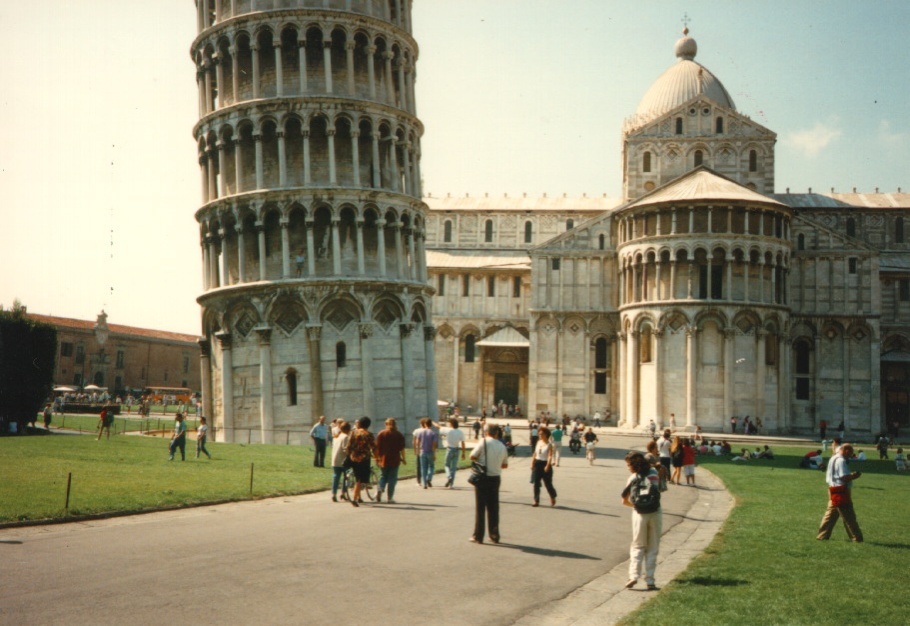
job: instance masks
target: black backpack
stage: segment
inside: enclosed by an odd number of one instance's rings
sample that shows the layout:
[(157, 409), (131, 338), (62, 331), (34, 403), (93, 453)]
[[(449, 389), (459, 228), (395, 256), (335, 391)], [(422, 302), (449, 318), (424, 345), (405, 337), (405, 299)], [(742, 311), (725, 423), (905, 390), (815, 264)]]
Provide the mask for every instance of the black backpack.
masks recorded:
[(660, 507), (660, 496), (659, 481), (651, 481), (647, 475), (638, 474), (635, 480), (631, 486), (630, 499), (636, 512), (643, 514), (656, 512)]

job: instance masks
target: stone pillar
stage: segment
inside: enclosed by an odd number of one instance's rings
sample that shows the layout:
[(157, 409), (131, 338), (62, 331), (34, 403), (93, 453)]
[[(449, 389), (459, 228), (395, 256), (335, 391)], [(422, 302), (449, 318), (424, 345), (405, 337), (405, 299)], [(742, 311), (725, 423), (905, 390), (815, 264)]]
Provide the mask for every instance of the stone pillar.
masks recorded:
[(307, 268), (309, 276), (315, 276), (315, 255), (316, 251), (314, 241), (314, 229), (315, 223), (312, 221), (305, 221), (306, 234), (307, 254)]
[(258, 43), (254, 40), (250, 45), (252, 57), (252, 70), (253, 74), (252, 81), (252, 87), (253, 99), (257, 99), (261, 97), (260, 90), (260, 73), (259, 50)]
[(221, 437), (218, 441), (229, 442), (234, 442), (234, 408), (232, 351), (231, 334), (224, 332), (220, 332), (215, 334), (220, 344), (222, 353), (222, 404), (221, 427)]
[(353, 185), (356, 187), (361, 187), (360, 165), (359, 154), (359, 142), (360, 130), (352, 130), (351, 134), (353, 179)]
[(245, 246), (244, 231), (241, 223), (239, 222), (234, 226), (237, 234), (238, 256), (238, 282), (242, 283), (246, 281), (246, 259)]
[[(459, 367), (460, 362), (459, 360), (460, 340), (457, 334), (453, 338), (453, 360), (452, 391), (451, 398), (457, 402), (459, 402), (459, 380), (460, 376)], [(529, 364), (529, 376), (533, 369), (530, 362)], [(529, 361), (534, 359), (532, 354)], [(533, 344), (533, 337), (532, 339), (532, 346)], [(533, 334), (533, 330), (530, 332)]]
[(304, 129), (302, 130), (304, 177), (304, 185), (307, 186), (311, 185), (311, 162), (309, 138), (309, 129)]
[(210, 261), (209, 258), (209, 250), (206, 239), (205, 237), (201, 242), (203, 279), (203, 287), (204, 291), (208, 291), (211, 287), (210, 283), (211, 273), (209, 266)]
[(208, 247), (209, 245), (209, 268), (211, 272), (210, 285), (211, 288), (217, 288), (221, 286), (218, 263), (218, 239), (214, 235), (209, 238)]
[(415, 247), (415, 231), (412, 225), (411, 230), (406, 233), (408, 246), (408, 253), (410, 261), (408, 269), (408, 278), (414, 281), (418, 280), (418, 264)]
[(416, 255), (417, 254), (416, 264), (417, 268), (417, 281), (425, 283), (428, 281), (428, 273), (426, 264), (425, 233), (421, 232), (415, 232), (417, 247)]
[(207, 60), (203, 62), (204, 74), (204, 81), (205, 97), (204, 102), (206, 114), (213, 112), (214, 108), (213, 98), (212, 77), (212, 65), (211, 61)]
[(364, 220), (360, 219), (356, 221), (356, 237), (357, 259), (357, 270), (359, 275), (365, 275), (365, 258), (363, 234)]
[(208, 196), (209, 202), (218, 198), (218, 191), (215, 170), (215, 163), (216, 149), (209, 149), (206, 151), (207, 157), (207, 182)]
[(323, 41), (323, 58), (325, 81), (325, 87), (326, 93), (330, 94), (333, 93), (332, 74), (331, 51), (332, 41), (329, 39)]
[(395, 106), (394, 87), (392, 80), (392, 64), (393, 52), (387, 51), (382, 54), (384, 61), (384, 73), (386, 84), (386, 103), (392, 106)]
[(379, 146), (380, 134), (377, 132), (371, 132), (372, 144), (372, 168), (373, 188), (381, 188), (382, 186), (380, 163), (380, 155)]
[(655, 422), (662, 425), (664, 412), (663, 405), (664, 396), (663, 381), (663, 374), (662, 343), (663, 331), (655, 329), (652, 334), (654, 341), (653, 361), (655, 373), (655, 386), (654, 390), (655, 396)]
[(790, 362), (791, 356), (790, 339), (782, 334), (779, 336), (778, 397), (778, 404), (781, 415), (779, 428), (783, 432), (791, 432), (790, 414), (791, 382), (790, 375)]
[(407, 97), (407, 93), (404, 74), (404, 64), (402, 59), (397, 65), (399, 96), (398, 106), (402, 109), (408, 110)]
[(336, 162), (334, 137), (336, 132), (334, 128), (329, 128), (327, 131), (328, 155), (329, 177), (329, 182), (333, 185), (337, 184)]
[(339, 226), (339, 220), (333, 219), (331, 223), (332, 233), (332, 246), (333, 268), (333, 272), (335, 276), (340, 276), (342, 273), (341, 256), (341, 248)]
[(262, 136), (259, 132), (253, 135), (254, 140), (255, 154), (256, 186), (257, 191), (258, 190), (264, 189), (264, 168), (263, 159)]
[[(410, 414), (414, 389), (414, 380), (413, 375), (414, 371), (413, 361), (408, 340), (414, 328), (414, 323), (402, 323), (399, 325), (400, 331), (400, 347), (402, 358), (402, 378), (403, 416), (406, 424), (410, 424), (411, 417), (416, 417)], [(434, 413), (431, 417), (435, 417)]]
[(735, 328), (727, 328), (723, 330), (724, 370), (724, 414), (723, 419), (725, 424), (733, 414), (734, 400), (734, 352)]
[(224, 165), (224, 154), (225, 144), (221, 140), (216, 143), (216, 149), (218, 156), (218, 164), (220, 172), (219, 185), (219, 197), (224, 197), (228, 195), (227, 184), (227, 178)]
[(399, 221), (394, 224), (395, 236), (396, 269), (397, 273), (396, 278), (400, 280), (405, 277), (404, 270), (404, 266), (402, 244), (402, 223)]
[(369, 416), (376, 415), (375, 410), (375, 399), (374, 382), (372, 374), (373, 370), (373, 359), (371, 343), (369, 340), (373, 335), (374, 331), (374, 323), (360, 323), (359, 328), (361, 363), (361, 369), (363, 400), (362, 408), (363, 414)]
[[(671, 258), (670, 265), (670, 287), (669, 300), (676, 300), (676, 260)], [(674, 215), (675, 218), (675, 212)]]
[(213, 418), (212, 374), (211, 363), (211, 343), (208, 339), (200, 338), (197, 342), (200, 349), (200, 365), (202, 401), (202, 415), (206, 417), (212, 426), (213, 434), (213, 440), (215, 433)]
[(284, 94), (282, 58), (282, 52), (280, 34), (278, 34), (273, 40), (274, 59), (276, 75), (276, 96), (281, 98)]
[(271, 348), (270, 344), (271, 328), (267, 326), (260, 326), (255, 328), (260, 340), (260, 416), (261, 430), (260, 439), (261, 443), (270, 444), (274, 442), (274, 424), (273, 401), (272, 379)]
[(311, 389), (312, 402), (311, 413), (315, 416), (324, 414), (324, 404), (322, 378), (321, 355), (321, 347), (320, 343), (322, 326), (317, 324), (306, 325), (307, 336), (309, 345), (310, 359)]
[(689, 325), (686, 329), (686, 352), (687, 356), (686, 361), (687, 365), (686, 376), (686, 427), (693, 427), (695, 423), (697, 376), (696, 360), (697, 356), (696, 346), (697, 328)]
[(385, 238), (385, 220), (380, 218), (377, 222), (378, 256), (379, 270), (379, 274), (383, 279), (387, 279), (386, 257)]
[(233, 142), (234, 152), (235, 178), (235, 193), (238, 194), (243, 191), (242, 179), (243, 175), (242, 162), (242, 145), (239, 138)]
[(401, 143), (403, 159), (404, 161), (403, 165), (404, 179), (402, 192), (406, 194), (412, 194), (411, 185), (412, 180), (410, 174), (409, 149), (409, 145), (406, 141)]
[(283, 218), (280, 222), (281, 237), (282, 257), (282, 278), (290, 278), (291, 274), (290, 259), (291, 254), (290, 250), (289, 233), (289, 222), (287, 218)]
[(349, 41), (345, 43), (346, 59), (347, 88), (349, 96), (355, 96), (356, 94), (355, 90), (354, 71), (354, 58), (355, 42)]
[(215, 77), (216, 81), (215, 85), (218, 92), (218, 101), (217, 108), (224, 108), (224, 97), (226, 90), (224, 84), (224, 76), (222, 60), (218, 52), (213, 55), (213, 62), (215, 66)]
[(556, 410), (561, 414), (564, 410), (564, 367), (566, 362), (565, 345), (565, 337), (564, 320), (559, 320), (559, 325), (556, 331), (556, 339), (557, 343), (556, 352), (557, 356), (556, 363)]
[(614, 344), (615, 362), (615, 371), (617, 372), (616, 383), (618, 397), (617, 397), (615, 422), (617, 426), (627, 422), (626, 404), (627, 394), (625, 387), (627, 376), (626, 368), (627, 350), (625, 345), (626, 339), (625, 333), (621, 332), (616, 333), (617, 340)]
[(436, 328), (432, 326), (424, 326), (424, 344), (426, 387), (426, 398), (427, 414), (430, 418), (435, 420), (438, 416), (437, 402), (438, 398), (435, 365), (435, 346)]
[(256, 223), (256, 227), (258, 239), (259, 263), (259, 279), (264, 282), (267, 278), (266, 255), (266, 243), (264, 222), (258, 221)]
[(298, 41), (299, 80), (300, 87), (299, 90), (300, 94), (305, 94), (307, 91), (307, 84), (308, 80), (307, 71), (306, 44), (305, 33), (304, 38)]
[[(756, 382), (755, 409), (758, 416), (766, 417), (765, 404), (765, 394), (766, 362), (765, 357), (767, 336), (768, 332), (763, 329), (756, 329), (757, 340), (756, 349)], [(729, 420), (729, 415), (724, 418)]]
[(221, 282), (222, 286), (227, 286), (231, 284), (229, 270), (229, 257), (228, 253), (226, 231), (222, 228), (219, 232), (221, 245)]
[(628, 371), (629, 375), (629, 395), (628, 402), (629, 425), (633, 428), (637, 428), (640, 422), (639, 409), (640, 403), (639, 399), (640, 361), (640, 335), (639, 331), (633, 331), (630, 333), (628, 362), (629, 367)]
[(370, 44), (366, 47), (369, 91), (370, 100), (376, 101), (377, 97), (375, 75), (375, 54), (377, 50), (375, 45)]
[(279, 166), (279, 187), (287, 187), (287, 163), (286, 154), (285, 137), (283, 131), (279, 131), (277, 135)]
[(232, 98), (234, 103), (239, 102), (240, 96), (240, 92), (239, 88), (240, 82), (239, 61), (236, 53), (237, 49), (234, 45), (228, 48), (231, 59), (232, 67)]
[(389, 188), (393, 191), (400, 192), (400, 174), (398, 166), (396, 143), (394, 136), (389, 138), (389, 151), (390, 155), (389, 162), (390, 164), (389, 168), (391, 173)]

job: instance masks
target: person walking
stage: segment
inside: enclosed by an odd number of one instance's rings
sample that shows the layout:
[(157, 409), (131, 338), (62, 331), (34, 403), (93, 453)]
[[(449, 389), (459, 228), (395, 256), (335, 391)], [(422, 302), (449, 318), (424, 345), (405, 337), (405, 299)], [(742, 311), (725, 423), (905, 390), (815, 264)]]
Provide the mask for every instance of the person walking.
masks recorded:
[(371, 419), (365, 416), (360, 418), (355, 422), (355, 426), (348, 443), (348, 455), (355, 479), (355, 484), (351, 500), (352, 506), (359, 507), (361, 489), (363, 484), (370, 482), (370, 475), (371, 461), (376, 452), (375, 438), (369, 430)]
[(186, 427), (182, 413), (177, 412), (175, 419), (174, 430), (169, 446), (169, 461), (174, 460), (175, 451), (179, 448), (181, 455), (181, 460), (185, 461)]
[(847, 460), (853, 456), (854, 450), (852, 444), (843, 444), (830, 460), (826, 472), (826, 479), (829, 489), (829, 503), (818, 530), (817, 540), (828, 540), (839, 518), (842, 517), (847, 534), (853, 542), (863, 542), (863, 534), (857, 522), (852, 500), (852, 482), (861, 476), (861, 471), (850, 472)]
[(106, 428), (107, 431), (107, 438), (109, 441), (110, 435), (110, 429), (113, 423), (113, 416), (107, 407), (103, 407), (99, 415), (98, 430), (98, 436), (96, 441), (101, 439)]
[(681, 438), (677, 435), (674, 438), (670, 448), (670, 452), (672, 468), (672, 472), (670, 482), (680, 486), (680, 480), (683, 463), (683, 447)]
[(376, 452), (377, 462), (380, 468), (380, 475), (376, 501), (380, 503), (387, 487), (387, 503), (395, 503), (394, 496), (398, 478), (398, 472), (401, 464), (407, 464), (405, 455), (406, 443), (404, 435), (398, 430), (396, 420), (391, 417), (385, 420), (385, 429), (379, 432), (376, 437)]
[(469, 540), (474, 543), (484, 543), (485, 525), (488, 530), (490, 539), (495, 543), (500, 543), (499, 510), (499, 490), (501, 482), (501, 472), (508, 467), (508, 451), (499, 439), (501, 432), (497, 425), (492, 424), (487, 427), (483, 440), (476, 444), (470, 455), (471, 460), (485, 467), (485, 474), (475, 485), (475, 518), (474, 531)]
[(543, 482), (550, 497), (551, 506), (555, 506), (557, 494), (552, 482), (554, 461), (554, 447), (551, 441), (550, 430), (545, 426), (539, 428), (538, 433), (539, 439), (535, 448), (532, 453), (532, 460), (531, 464), (534, 500), (532, 506), (539, 506), (541, 482)]
[(551, 434), (551, 439), (553, 446), (554, 460), (557, 467), (560, 465), (562, 441), (564, 432), (560, 424), (558, 422)]
[(629, 579), (625, 585), (627, 589), (634, 587), (641, 576), (643, 567), (648, 590), (657, 590), (655, 575), (660, 538), (662, 533), (662, 513), (660, 507), (659, 477), (657, 472), (640, 452), (630, 452), (625, 458), (626, 464), (631, 474), (621, 495), (623, 505), (632, 507), (632, 538), (630, 549)]
[(671, 430), (668, 428), (664, 430), (662, 437), (657, 440), (659, 462), (665, 469), (664, 481), (670, 478), (671, 472), (671, 449), (672, 445), (671, 434)]
[(421, 474), (423, 480), (422, 485), (424, 489), (432, 488), (432, 480), (435, 470), (435, 454), (438, 444), (438, 438), (437, 433), (433, 430), (430, 418), (426, 417), (420, 420), (421, 427), (414, 437), (415, 452), (418, 454), (418, 462)]
[(599, 441), (591, 427), (589, 427), (583, 436), (585, 443), (586, 457), (590, 465), (593, 465), (596, 455), (596, 445)]
[(827, 427), (827, 423), (825, 419), (819, 420), (819, 429), (820, 441), (824, 441), (826, 437)]
[(683, 438), (681, 443), (682, 449), (682, 472), (685, 477), (687, 485), (695, 486), (695, 477), (696, 453), (691, 441), (687, 438)]
[(531, 425), (529, 433), (531, 451), (533, 452), (536, 448), (539, 436), (539, 424), (536, 422)]
[(49, 432), (49, 427), (51, 423), (52, 419), (53, 411), (50, 403), (47, 403), (43, 411), (43, 422), (45, 430)]
[(314, 443), (315, 448), (314, 459), (314, 467), (325, 467), (325, 456), (327, 444), (328, 428), (325, 422), (325, 416), (320, 416), (317, 422), (311, 429), (309, 434)]
[(345, 419), (333, 420), (333, 429), (337, 428), (337, 433), (333, 439), (332, 455), (331, 459), (333, 471), (332, 486), (332, 501), (337, 502), (337, 495), (346, 466), (345, 466), (348, 453), (348, 446), (351, 429), (350, 425)]
[(459, 450), (461, 454), (461, 460), (465, 459), (466, 452), (465, 437), (463, 431), (459, 429), (459, 423), (457, 418), (453, 417), (448, 420), (449, 426), (440, 428), (440, 433), (445, 439), (445, 447), (446, 451), (445, 464), (447, 475), (446, 488), (453, 488), (455, 476), (457, 470), (459, 458)]
[(196, 449), (195, 459), (199, 459), (200, 452), (205, 454), (210, 459), (212, 458), (205, 446), (207, 438), (208, 427), (207, 424), (207, 420), (204, 416), (199, 418), (199, 424), (197, 428)]

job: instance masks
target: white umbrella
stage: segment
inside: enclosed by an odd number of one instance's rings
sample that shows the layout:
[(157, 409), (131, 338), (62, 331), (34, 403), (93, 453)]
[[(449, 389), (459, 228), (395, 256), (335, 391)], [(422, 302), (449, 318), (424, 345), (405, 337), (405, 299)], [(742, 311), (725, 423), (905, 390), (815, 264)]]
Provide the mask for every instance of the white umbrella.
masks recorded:
[(85, 392), (86, 391), (99, 391), (107, 388), (96, 386), (98, 385), (91, 384), (89, 385), (84, 387)]
[(55, 393), (56, 392), (68, 392), (75, 391), (75, 387), (66, 386), (62, 386), (62, 385), (54, 388)]
[(437, 402), (437, 406), (448, 406), (449, 404), (449, 402), (444, 400), (438, 400)]

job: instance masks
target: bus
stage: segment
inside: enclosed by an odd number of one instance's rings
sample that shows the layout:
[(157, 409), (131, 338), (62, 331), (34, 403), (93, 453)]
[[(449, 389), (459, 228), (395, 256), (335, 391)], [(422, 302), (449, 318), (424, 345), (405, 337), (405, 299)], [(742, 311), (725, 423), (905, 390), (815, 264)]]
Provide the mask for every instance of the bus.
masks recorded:
[(191, 389), (180, 387), (173, 387), (152, 386), (144, 388), (143, 397), (152, 404), (156, 405), (173, 404), (171, 405), (190, 403), (194, 395)]

